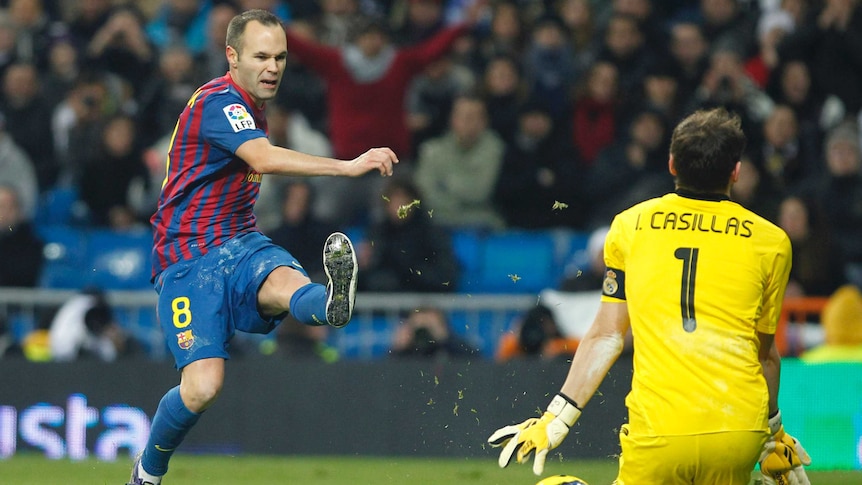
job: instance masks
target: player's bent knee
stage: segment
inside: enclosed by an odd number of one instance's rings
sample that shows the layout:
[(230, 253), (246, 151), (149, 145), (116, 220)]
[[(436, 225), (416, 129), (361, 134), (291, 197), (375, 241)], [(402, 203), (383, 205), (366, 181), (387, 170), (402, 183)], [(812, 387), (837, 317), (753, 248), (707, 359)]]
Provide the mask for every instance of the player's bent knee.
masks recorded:
[(193, 362), (184, 368), (180, 389), (181, 395), (184, 403), (188, 409), (194, 412), (202, 412), (216, 401), (221, 391), (224, 379), (224, 359), (205, 359)]
[(271, 272), (262, 284), (258, 293), (258, 304), (261, 311), (264, 315), (276, 315), (284, 312), (289, 311), (290, 300), (292, 296), (297, 290), (310, 282), (309, 278), (301, 272), (293, 268), (286, 266), (280, 266)]

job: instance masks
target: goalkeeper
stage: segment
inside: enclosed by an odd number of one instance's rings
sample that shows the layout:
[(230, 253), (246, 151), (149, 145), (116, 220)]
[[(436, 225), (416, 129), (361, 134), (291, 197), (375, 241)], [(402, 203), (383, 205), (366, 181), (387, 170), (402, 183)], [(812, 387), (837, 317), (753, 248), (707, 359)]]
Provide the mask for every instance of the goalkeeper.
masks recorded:
[(693, 113), (676, 127), (672, 136), (668, 166), (676, 186), (675, 192), (636, 205), (614, 217), (605, 245), (606, 272), (601, 305), (593, 323), (575, 355), (564, 384), (542, 416), (496, 430), (488, 440), (492, 446), (502, 446), (498, 464), (505, 468), (513, 458), (523, 464), (535, 453), (533, 471), (540, 476), (548, 452), (560, 444), (622, 351), (624, 335), (631, 329), (634, 341), (634, 370), (631, 393), (626, 398), (629, 422), (621, 427), (618, 485), (665, 484), (748, 484), (755, 464), (761, 462), (762, 481), (767, 484), (809, 484), (802, 465), (811, 462), (801, 445), (784, 432), (777, 400), (781, 360), (773, 342), (790, 268), (791, 244), (783, 230), (729, 199), (730, 189), (739, 176), (741, 156), (746, 142), (738, 117), (720, 109)]

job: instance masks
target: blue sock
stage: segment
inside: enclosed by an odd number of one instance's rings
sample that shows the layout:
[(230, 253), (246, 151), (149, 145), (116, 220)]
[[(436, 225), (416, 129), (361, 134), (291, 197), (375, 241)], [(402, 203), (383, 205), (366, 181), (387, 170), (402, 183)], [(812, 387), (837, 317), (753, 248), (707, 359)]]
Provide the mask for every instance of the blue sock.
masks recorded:
[(290, 312), (295, 319), (307, 325), (322, 325), (327, 324), (326, 313), (326, 298), (327, 300), (326, 288), (323, 284), (309, 283), (296, 291), (291, 298), (290, 303)]
[(189, 410), (184, 404), (180, 395), (180, 387), (176, 386), (168, 391), (161, 400), (158, 407), (152, 423), (150, 435), (141, 460), (143, 469), (152, 475), (161, 476), (167, 472), (169, 461), (175, 449), (180, 445), (187, 433), (199, 419), (200, 415)]

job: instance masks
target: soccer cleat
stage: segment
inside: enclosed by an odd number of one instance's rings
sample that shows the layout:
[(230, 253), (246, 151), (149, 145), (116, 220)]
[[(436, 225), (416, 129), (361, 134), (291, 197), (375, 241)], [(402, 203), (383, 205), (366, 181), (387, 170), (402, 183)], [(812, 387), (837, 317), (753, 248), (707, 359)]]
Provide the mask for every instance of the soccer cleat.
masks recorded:
[(161, 479), (154, 482), (145, 479), (139, 476), (139, 470), (141, 459), (142, 454), (138, 454), (134, 462), (129, 482), (125, 485), (161, 485)]
[(323, 256), (324, 269), (328, 279), (327, 288), (326, 317), (328, 325), (338, 328), (342, 327), (349, 323), (354, 308), (358, 269), (354, 247), (348, 237), (344, 233), (336, 232), (328, 237), (324, 245)]

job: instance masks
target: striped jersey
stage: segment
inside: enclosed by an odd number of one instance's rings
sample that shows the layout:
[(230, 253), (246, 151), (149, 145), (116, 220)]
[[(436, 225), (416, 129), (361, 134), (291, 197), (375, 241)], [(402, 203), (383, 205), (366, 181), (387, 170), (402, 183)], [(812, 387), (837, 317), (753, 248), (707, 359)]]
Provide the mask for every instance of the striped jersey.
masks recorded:
[(258, 109), (248, 95), (227, 75), (214, 79), (197, 89), (180, 115), (171, 138), (166, 165), (166, 172), (157, 209), (151, 220), (154, 230), (152, 269), (153, 279), (167, 267), (179, 261), (201, 256), (236, 235), (258, 230), (253, 209), (259, 194), (261, 175), (234, 154), (236, 149), (246, 141), (267, 136), (267, 126), (263, 108)]
[(762, 431), (767, 427), (768, 391), (758, 354), (760, 344), (757, 333), (774, 334), (779, 317), (790, 270), (791, 243), (782, 229), (725, 197), (704, 198), (680, 192), (642, 202), (615, 217), (605, 243), (606, 278), (603, 287), (603, 301), (627, 301), (634, 341), (634, 370), (631, 393), (626, 397), (631, 432), (649, 436), (684, 435), (729, 431)]

